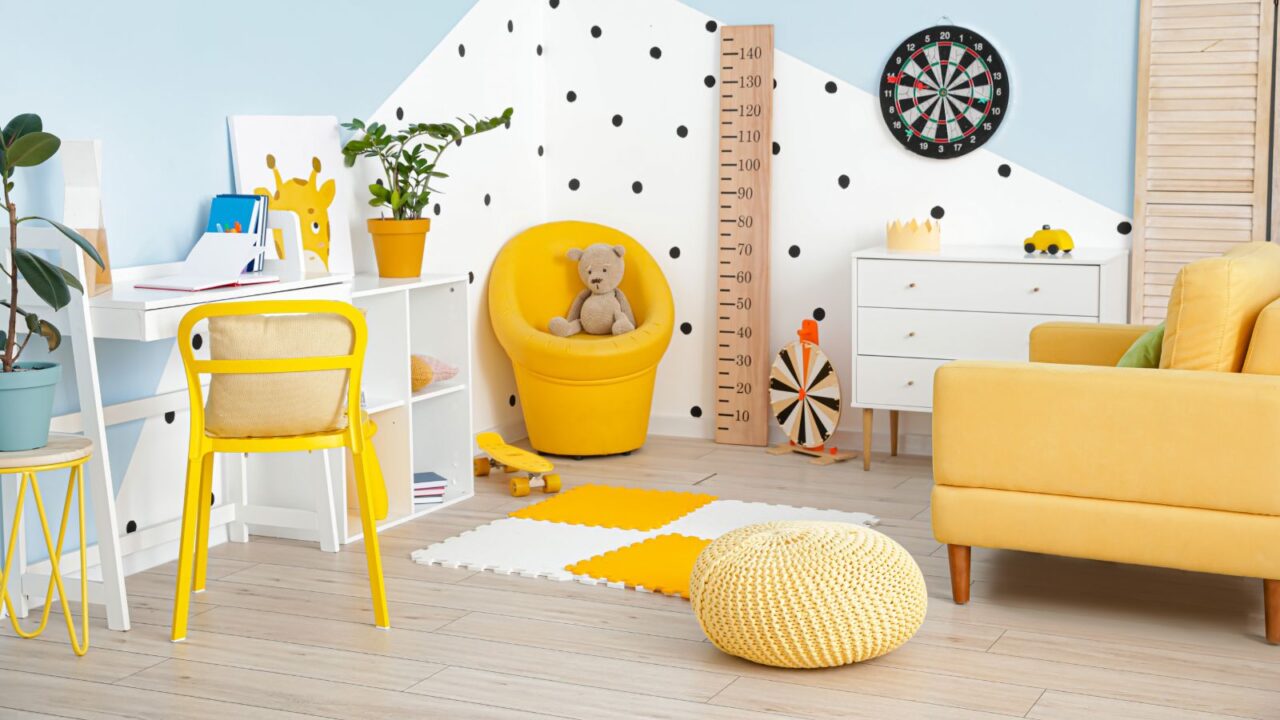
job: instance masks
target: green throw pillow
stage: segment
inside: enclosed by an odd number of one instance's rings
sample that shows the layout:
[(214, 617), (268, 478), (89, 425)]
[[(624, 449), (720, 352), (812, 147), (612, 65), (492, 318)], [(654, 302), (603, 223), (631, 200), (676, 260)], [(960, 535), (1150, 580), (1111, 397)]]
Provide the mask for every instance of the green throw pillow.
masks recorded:
[(1162, 344), (1166, 325), (1162, 323), (1138, 337), (1117, 363), (1117, 367), (1154, 368), (1159, 367)]

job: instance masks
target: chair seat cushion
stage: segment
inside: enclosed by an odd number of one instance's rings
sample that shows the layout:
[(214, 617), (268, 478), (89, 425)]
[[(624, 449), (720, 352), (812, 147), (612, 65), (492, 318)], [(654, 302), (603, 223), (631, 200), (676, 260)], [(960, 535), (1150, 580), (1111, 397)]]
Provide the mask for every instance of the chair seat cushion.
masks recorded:
[(1241, 372), (1256, 319), (1264, 307), (1280, 296), (1280, 247), (1268, 242), (1253, 242), (1240, 245), (1221, 256), (1199, 260), (1185, 266), (1179, 271), (1171, 293), (1160, 361), (1160, 368), (1230, 372)]
[[(346, 427), (346, 396), (347, 373), (344, 369), (293, 373), (215, 374), (211, 379), (206, 409), (206, 432), (216, 437), (285, 437), (335, 431)], [(315, 314), (311, 315), (214, 317), (209, 320), (210, 358), (216, 360), (295, 358), (342, 355), (352, 353), (354, 334), (349, 321), (336, 315)]]

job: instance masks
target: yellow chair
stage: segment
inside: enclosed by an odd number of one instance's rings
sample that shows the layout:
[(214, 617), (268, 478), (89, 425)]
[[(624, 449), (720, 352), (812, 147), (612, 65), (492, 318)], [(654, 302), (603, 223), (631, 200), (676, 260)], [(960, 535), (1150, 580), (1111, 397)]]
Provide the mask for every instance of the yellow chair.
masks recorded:
[(1146, 327), (1049, 323), (1031, 332), (1031, 362), (956, 362), (941, 366), (935, 377), (933, 428), (934, 478), (932, 513), (935, 537), (949, 546), (953, 596), (957, 603), (968, 602), (971, 546), (1009, 549), (1264, 579), (1267, 640), (1280, 644), (1280, 321), (1280, 248), (1270, 243), (1248, 243), (1220, 257), (1195, 262), (1181, 269), (1171, 297), (1160, 369), (1118, 368), (1114, 364)]
[[(636, 241), (618, 230), (588, 222), (566, 221), (539, 225), (517, 235), (501, 250), (491, 270), (488, 293), (490, 318), (498, 339), (512, 360), (530, 443), (537, 451), (558, 455), (581, 456), (627, 453), (642, 446), (646, 438), (657, 366), (667, 348), (673, 329), (674, 307), (670, 289), (656, 260)], [(564, 339), (546, 331), (551, 318), (564, 315), (583, 286), (575, 264), (565, 256), (570, 248), (583, 248), (595, 243), (625, 246), (625, 275), (621, 285), (636, 316), (636, 330), (619, 336), (578, 335)]]
[[(186, 373), (191, 411), (187, 481), (181, 533), (172, 633), (175, 643), (186, 638), (191, 591), (205, 588), (214, 453), (289, 452), (347, 448), (351, 453), (364, 538), (376, 627), (390, 627), (375, 517), (386, 510), (385, 492), (370, 439), (374, 428), (360, 408), (361, 378), (368, 331), (361, 311), (346, 303), (320, 300), (276, 300), (203, 305), (185, 314), (176, 333)], [(197, 322), (210, 320), (209, 360), (196, 359), (189, 341)], [(212, 375), (207, 408), (200, 380), (202, 374)], [(291, 428), (296, 434), (270, 436), (274, 428)], [(294, 373), (306, 374), (297, 378), (282, 377)], [(255, 344), (266, 337), (272, 342)]]

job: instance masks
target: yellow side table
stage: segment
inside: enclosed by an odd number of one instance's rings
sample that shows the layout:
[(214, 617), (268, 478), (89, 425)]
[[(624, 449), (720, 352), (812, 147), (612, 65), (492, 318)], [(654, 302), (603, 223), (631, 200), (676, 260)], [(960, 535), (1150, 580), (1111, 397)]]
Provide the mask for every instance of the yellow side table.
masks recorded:
[[(41, 634), (47, 626), (53, 602), (53, 592), (56, 588), (73, 649), (77, 656), (83, 656), (89, 647), (87, 573), (86, 568), (83, 466), (92, 454), (93, 442), (84, 436), (53, 433), (45, 447), (30, 451), (0, 452), (0, 475), (15, 474), (21, 478), (4, 559), (4, 567), (0, 577), (0, 594), (15, 632), (23, 638), (33, 638)], [(8, 593), (8, 577), (15, 553), (17, 536), (21, 529), (24, 500), (29, 485), (36, 506), (49, 556), (51, 576), (38, 626), (32, 631), (22, 630)], [(77, 637), (60, 572), (59, 564), (71, 509), (73, 492), (76, 496), (78, 510), (81, 616), (81, 638)], [(56, 545), (52, 539), (36, 473), (70, 468), (66, 498)]]

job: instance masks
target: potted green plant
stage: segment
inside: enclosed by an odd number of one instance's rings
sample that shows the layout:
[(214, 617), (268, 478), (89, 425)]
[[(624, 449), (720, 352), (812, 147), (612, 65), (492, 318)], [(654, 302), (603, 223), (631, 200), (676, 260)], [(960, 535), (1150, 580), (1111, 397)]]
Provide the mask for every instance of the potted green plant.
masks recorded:
[[(56, 221), (33, 215), (19, 217), (12, 195), (15, 185), (13, 178), (16, 168), (37, 166), (51, 158), (60, 147), (61, 139), (43, 130), (40, 116), (33, 114), (21, 114), (12, 119), (0, 132), (0, 180), (3, 184), (3, 210), (8, 214), (9, 234), (8, 265), (0, 264), (0, 270), (8, 279), (7, 299), (0, 299), (0, 303), (7, 311), (7, 322), (0, 330), (0, 347), (4, 348), (0, 362), (0, 451), (34, 450), (47, 444), (55, 387), (60, 377), (60, 366), (52, 361), (20, 362), (20, 358), (33, 338), (43, 338), (51, 352), (61, 344), (62, 334), (51, 322), (19, 306), (19, 289), (23, 280), (43, 302), (55, 311), (69, 305), (71, 289), (84, 292), (76, 276), (36, 254), (18, 247), (18, 228), (23, 223), (41, 221), (51, 225), (76, 244), (101, 268), (103, 262), (97, 250), (76, 231)], [(18, 317), (23, 319), (22, 335), (19, 339)]]
[(364, 134), (347, 141), (343, 148), (344, 162), (350, 168), (359, 157), (376, 158), (381, 166), (383, 177), (369, 186), (370, 206), (390, 209), (391, 217), (368, 219), (367, 225), (372, 237), (380, 277), (416, 277), (420, 275), (426, 235), (430, 228), (430, 219), (420, 217), (427, 206), (432, 192), (438, 192), (431, 184), (433, 179), (449, 177), (436, 169), (444, 152), (451, 146), (461, 146), (463, 139), (509, 125), (514, 109), (508, 108), (499, 115), (488, 118), (473, 118), (469, 123), (459, 118), (460, 126), (449, 123), (412, 123), (393, 134), (383, 123), (365, 123), (357, 118), (341, 126)]

